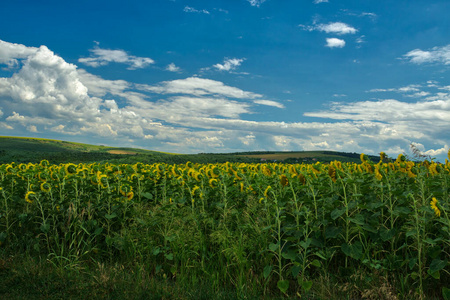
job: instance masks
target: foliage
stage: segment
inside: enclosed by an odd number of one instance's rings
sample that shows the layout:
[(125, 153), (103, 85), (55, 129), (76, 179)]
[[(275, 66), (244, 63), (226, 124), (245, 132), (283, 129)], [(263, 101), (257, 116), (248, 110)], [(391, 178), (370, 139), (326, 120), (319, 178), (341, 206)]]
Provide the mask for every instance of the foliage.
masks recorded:
[(77, 163), (51, 164), (46, 160), (36, 163), (9, 163), (0, 165), (0, 240), (4, 253), (26, 253), (32, 257), (45, 258), (59, 271), (82, 270), (90, 264), (125, 265), (144, 268), (146, 276), (167, 280), (185, 286), (194, 286), (206, 280), (213, 291), (234, 289), (237, 298), (253, 295), (325, 298), (334, 293), (336, 297), (384, 299), (445, 297), (449, 287), (450, 220), (449, 215), (450, 163), (410, 162), (402, 154), (394, 161), (388, 162), (383, 152), (378, 163), (373, 162), (364, 154), (360, 155), (361, 163), (343, 163), (339, 162), (307, 164), (255, 163), (215, 163), (203, 164), (188, 162), (184, 164), (151, 163), (116, 164), (112, 163)]

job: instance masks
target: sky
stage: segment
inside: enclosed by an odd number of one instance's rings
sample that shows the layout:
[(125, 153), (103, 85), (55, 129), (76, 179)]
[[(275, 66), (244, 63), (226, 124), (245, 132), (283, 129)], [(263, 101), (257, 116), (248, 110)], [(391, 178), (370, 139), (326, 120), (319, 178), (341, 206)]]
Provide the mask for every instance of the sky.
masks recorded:
[(2, 3), (0, 26), (0, 135), (47, 138), (118, 147), (134, 147), (174, 153), (224, 153), (246, 151), (294, 151), (325, 150), (377, 154), (382, 151), (395, 158), (400, 153), (410, 153), (411, 142), (425, 154), (443, 161), (450, 146), (450, 0), (379, 1), (361, 0), (212, 0), (90, 1), (17, 0)]

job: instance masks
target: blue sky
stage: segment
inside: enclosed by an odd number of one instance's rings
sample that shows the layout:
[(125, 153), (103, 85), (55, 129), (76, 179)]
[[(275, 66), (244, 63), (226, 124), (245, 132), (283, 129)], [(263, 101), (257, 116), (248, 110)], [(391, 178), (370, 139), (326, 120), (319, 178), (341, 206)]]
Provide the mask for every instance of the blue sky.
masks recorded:
[(109, 1), (17, 1), (2, 3), (0, 42), (0, 135), (40, 137), (114, 146), (129, 146), (176, 153), (225, 152), (270, 150), (275, 151), (330, 150), (376, 154), (383, 150), (393, 157), (402, 152), (408, 153), (411, 142), (425, 153), (443, 161), (450, 146), (450, 43), (449, 0), (431, 1), (243, 0), (203, 1), (197, 0)]

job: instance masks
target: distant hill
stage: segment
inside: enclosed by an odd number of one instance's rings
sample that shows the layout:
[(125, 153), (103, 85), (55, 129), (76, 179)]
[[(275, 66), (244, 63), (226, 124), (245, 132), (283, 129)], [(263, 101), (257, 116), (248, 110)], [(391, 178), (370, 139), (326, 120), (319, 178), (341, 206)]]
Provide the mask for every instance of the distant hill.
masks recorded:
[[(170, 163), (185, 163), (188, 161), (201, 163), (240, 162), (256, 163), (261, 162), (307, 163), (322, 162), (328, 162), (336, 160), (344, 162), (360, 162), (360, 154), (330, 151), (307, 151), (285, 152), (263, 151), (227, 153), (213, 153), (183, 154), (167, 153), (135, 148), (112, 147), (78, 143), (73, 142), (38, 138), (0, 136), (0, 163), (7, 163), (14, 162), (21, 163), (31, 162), (35, 163), (45, 159), (49, 160), (52, 163), (60, 163), (71, 162), (75, 163), (84, 162), (104, 162), (108, 161), (112, 163), (134, 163), (138, 162), (147, 163), (163, 162)], [(378, 156), (368, 156), (374, 161), (378, 161)]]

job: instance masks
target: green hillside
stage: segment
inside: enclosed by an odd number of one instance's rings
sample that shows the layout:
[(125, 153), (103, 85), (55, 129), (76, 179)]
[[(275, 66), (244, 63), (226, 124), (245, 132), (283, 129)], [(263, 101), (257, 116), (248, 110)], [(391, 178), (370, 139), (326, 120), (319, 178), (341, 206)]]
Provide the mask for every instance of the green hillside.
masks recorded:
[[(360, 153), (351, 153), (328, 151), (313, 151), (279, 152), (268, 151), (227, 153), (213, 153), (183, 154), (167, 153), (135, 148), (113, 147), (103, 146), (48, 139), (37, 138), (0, 136), (0, 163), (8, 163), (12, 162), (23, 163), (31, 162), (35, 163), (45, 159), (49, 160), (52, 163), (60, 163), (71, 162), (75, 163), (84, 162), (103, 162), (108, 161), (112, 163), (134, 163), (138, 162), (147, 163), (161, 162), (170, 163), (185, 163), (188, 161), (201, 163), (242, 162), (252, 163), (259, 162), (313, 163), (318, 161), (323, 162), (329, 162), (335, 160), (346, 162), (359, 162)], [(373, 156), (369, 156), (373, 161), (377, 161), (379, 157)]]

